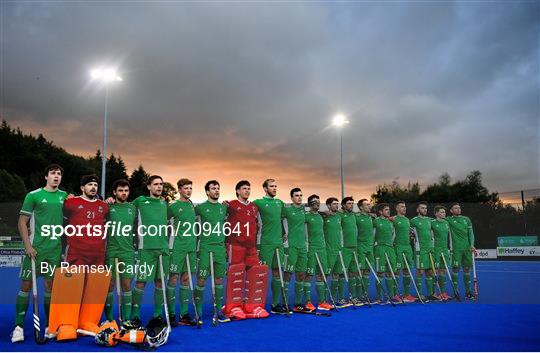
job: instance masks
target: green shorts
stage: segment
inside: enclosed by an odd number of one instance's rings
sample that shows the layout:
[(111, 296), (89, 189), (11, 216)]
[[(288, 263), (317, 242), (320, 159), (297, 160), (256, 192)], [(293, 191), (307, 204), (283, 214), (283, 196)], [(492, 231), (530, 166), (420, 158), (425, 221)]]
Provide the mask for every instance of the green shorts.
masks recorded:
[[(390, 272), (390, 268), (388, 266), (388, 261), (389, 260), (392, 271), (396, 272), (396, 255), (394, 247), (386, 245), (377, 245), (375, 248), (375, 254), (376, 270), (378, 273), (385, 272)], [(388, 255), (388, 260), (387, 261), (387, 257)]]
[(290, 273), (294, 272), (299, 273), (305, 273), (307, 266), (307, 252), (306, 248), (294, 247), (295, 246), (291, 247), (285, 248), (285, 252), (286, 254), (284, 263), (285, 271)]
[(433, 250), (421, 250), (416, 252), (416, 268), (419, 270), (428, 270), (432, 269), (430, 257), (430, 253), (432, 257), (433, 255)]
[(126, 279), (132, 279), (134, 276), (135, 254), (134, 250), (125, 250), (107, 249), (105, 262), (107, 266), (112, 266), (112, 279), (116, 278), (115, 262), (115, 258), (118, 258), (118, 270), (120, 273), (120, 278)]
[(445, 265), (442, 259), (443, 255), (444, 257), (447, 265), (450, 264), (450, 254), (448, 249), (442, 248), (435, 248), (433, 258), (436, 270), (437, 269), (445, 269)]
[(327, 248), (326, 250), (327, 254), (327, 264), (326, 273), (329, 274), (338, 274), (343, 272), (341, 269), (341, 264), (339, 258), (339, 252)]
[[(52, 279), (54, 275), (54, 269), (60, 266), (61, 258), (61, 247), (52, 251), (39, 251), (39, 249), (36, 249), (38, 252), (35, 259), (36, 275), (37, 277), (41, 276), (47, 279)], [(24, 281), (31, 280), (32, 273), (31, 260), (29, 256), (25, 255), (22, 261), (20, 269), (19, 277)]]
[(394, 246), (396, 253), (396, 267), (397, 271), (407, 270), (407, 267), (404, 260), (404, 255), (405, 257), (408, 265), (412, 272), (412, 269), (415, 264), (413, 253), (413, 251), (410, 245), (396, 245)]
[(189, 255), (189, 266), (192, 273), (196, 272), (196, 265), (197, 255), (195, 251), (190, 251), (183, 249), (171, 249), (170, 252), (170, 267), (169, 269), (170, 273), (179, 274), (184, 273), (188, 271), (187, 264), (187, 260), (186, 255)]
[(163, 249), (138, 249), (138, 263), (136, 277), (136, 281), (140, 282), (144, 282), (153, 281), (161, 278), (160, 274), (161, 270), (159, 267), (159, 255), (162, 255), (163, 269), (165, 279), (168, 277), (169, 263), (170, 256), (169, 255), (169, 251), (168, 247)]
[(355, 247), (342, 247), (341, 252), (343, 260), (343, 264), (342, 266), (341, 261), (338, 256), (338, 269), (339, 270), (334, 273), (343, 274), (343, 267), (345, 268), (348, 273), (356, 273), (358, 272), (354, 258), (353, 254), (357, 251)]
[(472, 253), (470, 249), (465, 249), (463, 250), (453, 250), (452, 259), (452, 267), (461, 267), (468, 268), (472, 267)]
[(317, 258), (316, 258), (315, 254), (317, 254), (320, 261), (322, 267), (326, 274), (328, 274), (328, 270), (327, 255), (325, 248), (309, 248), (307, 255), (307, 265), (306, 274), (310, 275), (321, 274), (320, 268), (317, 262)]
[(227, 263), (226, 258), (226, 250), (224, 245), (211, 245), (207, 246), (200, 246), (197, 256), (198, 261), (197, 266), (197, 272), (198, 278), (205, 279), (211, 275), (210, 270), (210, 252), (212, 252), (214, 273), (215, 278), (222, 278), (225, 276)]
[(358, 260), (361, 270), (370, 270), (368, 263), (369, 262), (373, 266), (375, 266), (374, 249), (373, 247), (369, 247), (360, 245), (358, 248), (357, 253)]
[(280, 255), (280, 261), (283, 271), (284, 261), (284, 249), (282, 244), (279, 245), (261, 244), (259, 246), (260, 253), (259, 251), (259, 257), (262, 264), (266, 264), (269, 268), (274, 269), (278, 269), (278, 264), (276, 256), (276, 250), (277, 248)]

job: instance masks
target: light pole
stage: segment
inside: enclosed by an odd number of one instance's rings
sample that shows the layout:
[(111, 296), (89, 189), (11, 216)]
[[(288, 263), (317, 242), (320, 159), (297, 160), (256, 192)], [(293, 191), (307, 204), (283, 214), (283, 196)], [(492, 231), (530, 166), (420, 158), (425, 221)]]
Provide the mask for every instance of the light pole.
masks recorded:
[(344, 178), (343, 155), (343, 138), (342, 129), (343, 125), (348, 124), (349, 122), (346, 116), (340, 113), (337, 114), (333, 116), (332, 125), (339, 129), (340, 135), (340, 165), (341, 187), (341, 198), (342, 200), (345, 196), (344, 187)]
[(105, 88), (105, 98), (104, 117), (103, 136), (102, 159), (101, 186), (101, 196), (104, 201), (105, 197), (106, 167), (106, 161), (107, 159), (106, 154), (107, 136), (108, 128), (107, 130), (108, 122), (108, 106), (109, 84), (113, 82), (122, 81), (122, 79), (117, 73), (114, 69), (108, 68), (98, 68), (91, 71), (90, 75), (91, 75), (92, 80), (98, 81), (104, 84)]

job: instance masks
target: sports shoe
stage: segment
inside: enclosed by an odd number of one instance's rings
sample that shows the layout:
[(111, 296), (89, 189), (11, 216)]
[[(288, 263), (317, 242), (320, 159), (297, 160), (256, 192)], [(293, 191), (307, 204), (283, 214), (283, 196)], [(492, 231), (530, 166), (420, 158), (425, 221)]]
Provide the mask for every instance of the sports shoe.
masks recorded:
[(330, 304), (325, 302), (320, 302), (317, 309), (320, 310), (329, 311), (335, 309), (333, 305)]
[(177, 327), (178, 325), (178, 323), (176, 319), (176, 315), (174, 314), (170, 314), (169, 317), (169, 319), (171, 327)]
[(401, 298), (397, 293), (395, 296), (391, 298), (391, 302), (395, 304), (400, 304), (402, 303)]
[(351, 304), (345, 299), (341, 299), (336, 303), (336, 307), (339, 308), (343, 308), (351, 306)]
[(476, 299), (475, 295), (471, 292), (467, 292), (465, 298), (468, 300), (476, 300)]
[(418, 298), (410, 294), (409, 294), (403, 298), (404, 302), (407, 303), (413, 303), (417, 301), (418, 299)]
[(218, 321), (221, 323), (226, 323), (231, 321), (231, 319), (225, 316), (222, 311), (219, 311), (217, 315)]
[(15, 326), (15, 327), (12, 333), (11, 334), (11, 342), (14, 343), (20, 342), (24, 341), (24, 331), (22, 327), (20, 326)]
[(46, 339), (52, 339), (56, 337), (57, 335), (57, 333), (55, 332), (51, 333), (50, 331), (49, 333), (49, 327), (46, 327), (45, 331), (45, 335), (44, 333)]
[(242, 320), (246, 319), (246, 313), (239, 307), (233, 307), (230, 312), (225, 315), (232, 320)]
[(434, 293), (434, 294), (431, 295), (427, 297), (427, 300), (432, 301), (442, 301), (442, 300), (438, 295)]
[[(178, 322), (179, 325), (186, 326), (194, 326), (197, 324), (194, 319), (193, 320), (189, 314), (184, 314), (186, 315), (181, 316), (179, 321)], [(201, 323), (202, 325), (202, 322)]]
[(357, 306), (363, 306), (364, 304), (364, 302), (363, 302), (357, 298), (353, 298), (351, 302), (352, 305)]
[(293, 309), (293, 313), (301, 313), (306, 311), (306, 309), (304, 305), (300, 304), (296, 304)]
[(286, 315), (288, 314), (287, 310), (284, 305), (280, 304), (271, 307), (271, 313), (281, 315)]
[(445, 299), (443, 300), (451, 300), (454, 298), (452, 297), (448, 294), (449, 293), (444, 292), (440, 295)]
[(374, 305), (378, 305), (382, 302), (381, 301), (380, 299), (376, 299), (372, 301), (371, 304)]
[(305, 309), (312, 311), (315, 311), (316, 309), (316, 307), (311, 303), (313, 302), (309, 301), (305, 304)]
[(421, 295), (418, 300), (419, 301), (420, 301), (420, 297), (424, 303), (428, 303), (430, 300), (429, 301), (428, 297), (424, 296)]
[(123, 321), (121, 327), (127, 330), (131, 330), (134, 329), (134, 330), (138, 329), (143, 326), (141, 321), (140, 318), (136, 317), (134, 319), (128, 320)]

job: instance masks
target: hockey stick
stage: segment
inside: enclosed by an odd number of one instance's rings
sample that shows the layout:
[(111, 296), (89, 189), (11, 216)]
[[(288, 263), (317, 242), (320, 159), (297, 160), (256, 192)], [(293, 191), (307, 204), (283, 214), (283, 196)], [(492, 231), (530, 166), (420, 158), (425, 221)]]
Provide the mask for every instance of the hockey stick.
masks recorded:
[(171, 326), (168, 309), (167, 302), (166, 289), (165, 284), (164, 271), (162, 255), (161, 253), (159, 256), (160, 273), (162, 289), (163, 299), (163, 303), (165, 314), (168, 332), (167, 330), (167, 337), (168, 339), (168, 335), (171, 331)]
[(340, 252), (338, 252), (342, 268), (344, 275), (345, 280), (347, 284), (349, 293), (349, 299), (351, 303), (354, 310), (356, 310), (356, 307), (353, 302), (353, 298), (352, 297), (350, 284), (348, 275), (347, 270), (345, 266), (341, 250), (338, 251)]
[(279, 276), (280, 279), (281, 289), (282, 298), (287, 312), (287, 317), (290, 317), (290, 311), (289, 309), (287, 297), (285, 291), (285, 287), (284, 283), (282, 270), (281, 263), (279, 255), (279, 250), (277, 247), (275, 250), (277, 260)]
[(369, 289), (365, 288), (362, 280), (362, 272), (360, 268), (359, 262), (355, 251), (353, 254), (356, 265), (360, 278), (360, 283), (362, 290), (366, 294), (365, 298), (368, 304), (368, 307), (371, 308), (372, 306), (371, 302), (370, 302), (368, 290)]
[(211, 287), (213, 303), (213, 313), (212, 324), (214, 327), (218, 326), (219, 321), (218, 320), (218, 312), (216, 298), (215, 280), (214, 275), (213, 253), (214, 252), (209, 252), (210, 267), (211, 283)]
[(191, 270), (189, 254), (187, 252), (186, 255), (186, 265), (190, 291), (192, 304), (194, 308), (194, 316), (196, 323), (197, 328), (199, 329), (201, 328), (199, 315), (197, 309), (196, 303), (195, 301), (194, 290), (193, 286)]
[(387, 260), (387, 265), (389, 269), (393, 280), (396, 287), (396, 291), (400, 298), (402, 304), (405, 304), (403, 297), (399, 292), (399, 284), (396, 277), (391, 265), (391, 263), (387, 253), (385, 251), (386, 262)]
[(402, 253), (403, 258), (408, 271), (410, 276), (411, 276), (413, 286), (418, 296), (419, 301), (423, 304), (425, 304), (425, 303), (422, 298), (422, 296), (419, 291), (415, 281), (413, 277), (412, 279), (412, 273), (406, 257), (405, 253)]
[(472, 257), (473, 273), (473, 288), (475, 300), (478, 300), (478, 283), (476, 271), (475, 252), (472, 252), (471, 257)]
[(121, 300), (121, 288), (120, 277), (118, 271), (118, 258), (115, 258), (115, 281), (117, 298), (118, 308), (118, 314), (119, 322), (122, 323), (122, 319)]
[(395, 307), (395, 303), (393, 303), (390, 297), (388, 292), (381, 282), (373, 268), (370, 262), (366, 256), (366, 262), (368, 265), (372, 274), (373, 274), (376, 280), (376, 281), (382, 289), (384, 293), (389, 300), (392, 306)]
[(46, 343), (48, 339), (45, 335), (41, 336), (41, 328), (39, 314), (39, 305), (37, 289), (36, 268), (35, 263), (35, 259), (31, 258), (32, 282), (33, 306), (33, 312), (34, 334), (34, 338), (36, 343), (41, 345)]
[[(338, 311), (338, 309), (335, 302), (328, 284), (326, 276), (319, 257), (317, 251), (314, 251), (315, 255), (317, 263), (318, 263), (319, 269), (323, 278), (324, 283), (327, 291), (329, 294), (329, 296), (333, 306), (334, 306), (335, 311)], [(320, 297), (319, 300), (321, 299)]]
[(439, 294), (442, 295), (442, 290), (440, 286), (438, 278), (439, 278), (438, 274), (436, 271), (436, 270), (432, 254), (433, 253), (429, 252), (430, 261), (433, 273), (434, 273), (434, 279), (436, 283), (436, 285), (439, 291)]
[(454, 295), (459, 302), (461, 302), (460, 294), (459, 293), (458, 288), (457, 288), (452, 280), (452, 277), (448, 266), (446, 260), (444, 256), (444, 254), (441, 254), (442, 259), (445, 267), (445, 269), (452, 285)]

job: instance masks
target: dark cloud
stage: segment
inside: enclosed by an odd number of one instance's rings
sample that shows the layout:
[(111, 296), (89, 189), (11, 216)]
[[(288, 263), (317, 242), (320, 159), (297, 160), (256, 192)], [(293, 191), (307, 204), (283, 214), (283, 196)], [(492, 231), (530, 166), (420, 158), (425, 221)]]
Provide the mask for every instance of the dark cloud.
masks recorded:
[[(375, 184), (394, 179), (433, 182), (443, 171), (460, 178), (473, 168), (483, 171), (487, 185), (499, 191), (538, 187), (539, 173), (539, 2), (349, 3), (247, 3), (243, 2), (77, 3), (2, 2), (2, 114), (11, 122), (36, 132), (43, 131), (66, 149), (89, 155), (100, 146), (103, 90), (88, 80), (88, 69), (101, 62), (119, 66), (125, 81), (110, 89), (111, 151), (123, 155), (131, 168), (142, 162), (174, 175), (191, 171), (203, 177), (205, 173), (242, 173), (242, 168), (249, 168), (256, 177), (278, 172), (289, 183), (324, 184), (328, 190), (339, 190), (339, 134), (328, 125), (331, 115), (340, 109), (352, 120), (344, 131), (346, 180), (355, 191), (372, 189)], [(148, 149), (148, 140), (157, 150)]]

